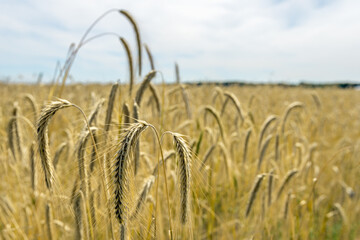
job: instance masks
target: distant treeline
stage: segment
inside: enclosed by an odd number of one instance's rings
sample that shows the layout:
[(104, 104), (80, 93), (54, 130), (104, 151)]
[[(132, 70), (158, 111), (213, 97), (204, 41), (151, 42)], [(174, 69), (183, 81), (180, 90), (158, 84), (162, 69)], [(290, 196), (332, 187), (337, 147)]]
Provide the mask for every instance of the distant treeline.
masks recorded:
[(306, 88), (326, 88), (331, 87), (347, 89), (348, 88), (360, 88), (360, 83), (323, 83), (319, 84), (311, 83), (301, 83), (297, 84), (279, 83), (250, 83), (246, 82), (228, 81), (217, 82), (213, 81), (215, 82), (187, 82), (187, 84), (191, 85), (195, 85), (199, 86), (204, 85), (228, 86), (266, 86), (264, 85), (271, 86), (293, 87), (298, 87), (300, 86)]

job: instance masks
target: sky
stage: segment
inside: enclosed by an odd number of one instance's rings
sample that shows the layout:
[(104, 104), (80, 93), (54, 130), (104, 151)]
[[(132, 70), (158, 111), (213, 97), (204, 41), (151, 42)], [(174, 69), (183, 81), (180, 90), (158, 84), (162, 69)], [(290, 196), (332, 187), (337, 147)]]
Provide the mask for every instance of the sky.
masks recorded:
[[(278, 82), (291, 83), (308, 82), (317, 83), (340, 82), (360, 82), (360, 0), (184, 0), (180, 1), (152, 0), (79, 0), (0, 0), (0, 79), (7, 79), (11, 81), (35, 82), (39, 73), (43, 73), (43, 82), (52, 82), (57, 63), (64, 64), (70, 43), (77, 44), (86, 30), (98, 16), (110, 9), (124, 9), (130, 12), (137, 22), (140, 30), (142, 41), (148, 45), (153, 55), (156, 69), (160, 71), (167, 82), (175, 82), (174, 63), (178, 62), (182, 81), (244, 81), (254, 83), (274, 83)], [(125, 84), (128, 80), (128, 64), (124, 49), (117, 36), (124, 37), (129, 43), (134, 56), (136, 56), (136, 47), (135, 36), (131, 26), (125, 17), (114, 11), (101, 20), (90, 33), (89, 37), (106, 32), (111, 32), (117, 35), (108, 35), (89, 42), (80, 49), (70, 72), (72, 76), (70, 82), (114, 82), (118, 80)], [(143, 76), (137, 76), (137, 82), (151, 69), (145, 54), (143, 60)]]

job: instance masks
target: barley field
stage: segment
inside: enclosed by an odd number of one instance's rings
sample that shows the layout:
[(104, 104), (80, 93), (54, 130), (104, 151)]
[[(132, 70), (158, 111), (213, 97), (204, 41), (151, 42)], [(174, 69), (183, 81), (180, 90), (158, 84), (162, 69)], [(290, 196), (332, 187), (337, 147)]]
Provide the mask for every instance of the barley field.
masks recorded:
[[(73, 46), (62, 80), (49, 84), (0, 84), (0, 150), (0, 239), (360, 239), (360, 233), (360, 92), (353, 89), (289, 87), (270, 85), (248, 86), (225, 86), (213, 84), (186, 84), (181, 82), (177, 68), (177, 82), (173, 84), (156, 84), (151, 81), (162, 76), (151, 63), (152, 70), (133, 71), (141, 68), (141, 52), (135, 64), (125, 39), (121, 39), (128, 54), (130, 81), (126, 84), (64, 84), (77, 51)], [(145, 48), (151, 62), (151, 52)]]

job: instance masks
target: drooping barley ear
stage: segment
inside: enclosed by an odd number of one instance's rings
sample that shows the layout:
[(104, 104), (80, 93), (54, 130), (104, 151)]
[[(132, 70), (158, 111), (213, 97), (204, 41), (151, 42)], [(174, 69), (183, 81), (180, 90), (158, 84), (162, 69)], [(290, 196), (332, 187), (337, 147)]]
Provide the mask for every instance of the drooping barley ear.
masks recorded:
[[(225, 106), (225, 102), (227, 102), (229, 100), (232, 102), (236, 109), (239, 117), (240, 117), (241, 121), (242, 124), (244, 122), (244, 118), (243, 109), (242, 111), (240, 103), (238, 99), (234, 94), (229, 92), (225, 92), (224, 95), (226, 98), (226, 100), (224, 103)], [(224, 110), (225, 112), (225, 109)]]
[(123, 106), (122, 110), (123, 118), (123, 122), (124, 126), (128, 126), (130, 123), (130, 112), (129, 107), (127, 103), (124, 103)]
[(207, 151), (204, 156), (199, 170), (201, 171), (205, 166), (205, 165), (212, 153), (215, 149), (216, 148), (216, 144), (213, 144)]
[(35, 98), (30, 94), (25, 94), (24, 99), (25, 101), (29, 102), (30, 105), (32, 109), (34, 117), (34, 122), (35, 124), (38, 118), (38, 108)]
[(7, 131), (8, 137), (8, 141), (9, 147), (13, 156), (15, 161), (17, 160), (16, 155), (15, 147), (14, 142), (14, 124), (16, 120), (16, 118), (12, 117), (9, 122), (8, 124)]
[(53, 223), (52, 212), (51, 208), (50, 203), (47, 203), (46, 206), (46, 220), (47, 234), (47, 238), (50, 240), (54, 239), (53, 236), (54, 236), (53, 231)]
[(219, 87), (215, 87), (214, 92), (212, 98), (212, 105), (216, 106), (214, 105), (216, 105), (216, 101), (219, 97), (220, 103), (220, 104), (223, 103), (223, 99), (224, 95), (223, 89), (222, 89)]
[(30, 165), (31, 171), (31, 186), (33, 191), (37, 190), (36, 189), (36, 174), (35, 157), (35, 149), (36, 143), (33, 141), (30, 147), (29, 154)]
[(95, 212), (96, 212), (94, 201), (94, 196), (95, 192), (93, 190), (90, 194), (89, 202), (90, 204), (90, 211), (92, 223), (91, 223), (94, 229), (96, 226), (96, 216)]
[(80, 177), (76, 176), (73, 186), (72, 191), (70, 197), (70, 204), (76, 203), (75, 202), (79, 189), (79, 178)]
[(106, 135), (109, 130), (110, 128), (111, 119), (114, 105), (115, 98), (116, 96), (116, 92), (118, 88), (119, 84), (117, 83), (115, 83), (112, 87), (110, 92), (108, 100), (108, 104), (106, 113), (105, 124), (104, 128)]
[(184, 101), (187, 114), (188, 119), (191, 119), (192, 114), (191, 113), (189, 98), (186, 90), (184, 86), (182, 84), (181, 86), (181, 90), (183, 101)]
[(270, 141), (273, 137), (274, 136), (270, 135), (265, 139), (263, 146), (261, 148), (259, 156), (258, 165), (258, 170), (260, 170), (261, 165), (263, 161), (266, 151), (269, 145)]
[(180, 75), (178, 63), (175, 62), (175, 71), (176, 83), (179, 84), (180, 84)]
[(342, 219), (345, 226), (348, 226), (349, 222), (344, 209), (341, 205), (340, 203), (335, 203), (334, 206), (335, 208), (339, 213)]
[(155, 70), (155, 67), (152, 54), (150, 50), (150, 49), (146, 43), (143, 44), (147, 54), (150, 64), (151, 70)]
[(136, 141), (140, 135), (148, 126), (148, 124), (140, 120), (139, 122), (131, 124), (125, 132), (124, 136), (120, 143), (119, 149), (116, 156), (114, 166), (115, 170), (114, 171), (115, 184), (114, 185), (114, 196), (115, 214), (120, 224), (124, 224), (126, 222), (128, 215), (128, 203), (125, 202), (129, 189), (129, 183), (128, 174), (130, 162), (130, 154), (131, 150), (135, 145)]
[(232, 160), (229, 160), (228, 152), (224, 144), (224, 143), (221, 142), (218, 144), (221, 150), (222, 154), (224, 158), (225, 166), (226, 173), (229, 179), (230, 180), (231, 180), (231, 176), (230, 172), (232, 168), (231, 161)]
[(280, 155), (279, 142), (279, 134), (276, 134), (275, 139), (275, 161), (278, 161), (280, 159)]
[[(96, 162), (96, 158), (97, 156), (96, 152), (97, 146), (96, 149), (93, 145), (92, 149), (90, 163), (90, 167), (89, 165), (90, 170), (90, 174), (92, 174), (94, 170)], [(94, 137), (95, 146), (99, 145), (98, 144), (98, 140), (96, 132), (97, 131), (93, 132), (93, 139)], [(90, 178), (90, 175), (89, 176)]]
[[(104, 104), (105, 103), (105, 99), (101, 98), (103, 99), (98, 100), (95, 104), (95, 107), (90, 114), (88, 118), (88, 122), (89, 126), (97, 125), (96, 124), (96, 119), (100, 110)], [(86, 125), (85, 124), (84, 129), (88, 126)]]
[(271, 170), (269, 174), (267, 175), (269, 176), (268, 181), (268, 206), (270, 206), (272, 202), (272, 192), (273, 180), (273, 176), (274, 170)]
[[(88, 140), (90, 136), (90, 132), (86, 130), (86, 132), (80, 135), (79, 145), (77, 151), (78, 165), (79, 171), (80, 185), (80, 189), (84, 194), (86, 200), (88, 194), (87, 173), (86, 169), (85, 160), (85, 147)], [(98, 128), (92, 127), (91, 126), (90, 131), (91, 131), (93, 135), (97, 129)]]
[[(14, 102), (14, 107), (12, 113), (12, 117), (9, 122), (8, 127), (8, 133), (9, 145), (12, 152), (15, 160), (22, 160), (22, 141), (19, 124), (18, 122), (19, 114), (19, 106), (17, 102)], [(16, 149), (15, 152), (15, 148), (14, 144), (16, 145)], [(16, 157), (16, 153), (17, 150), (18, 154)]]
[[(134, 175), (136, 176), (137, 173), (139, 168), (140, 160), (140, 141), (141, 140), (137, 139), (135, 144), (134, 155)], [(139, 107), (136, 102), (134, 102), (133, 111), (133, 116), (134, 122), (138, 122), (137, 121), (139, 118)]]
[(66, 100), (62, 99), (58, 99), (57, 101), (54, 101), (44, 107), (41, 112), (39, 119), (37, 123), (37, 137), (38, 145), (41, 161), (42, 167), (44, 172), (46, 185), (49, 190), (52, 190), (52, 185), (54, 178), (54, 169), (50, 157), (49, 150), (48, 129), (48, 125), (51, 119), (55, 114), (58, 110), (72, 106), (72, 103)]
[(182, 224), (186, 224), (189, 220), (190, 206), (191, 171), (191, 152), (189, 146), (181, 135), (177, 133), (171, 133), (173, 137), (177, 154), (179, 158), (177, 167), (180, 186), (180, 198), (181, 206), (180, 210), (181, 216), (181, 220)]
[(290, 170), (285, 177), (281, 185), (277, 195), (277, 199), (279, 199), (280, 196), (286, 186), (293, 176), (298, 173), (298, 170), (296, 169), (292, 169), (294, 170)]
[(265, 176), (265, 174), (261, 174), (257, 175), (256, 179), (252, 188), (248, 202), (245, 214), (245, 215), (247, 218), (249, 214), (254, 201), (256, 197), (256, 195), (260, 187), (262, 181)]
[(286, 219), (288, 214), (288, 211), (291, 199), (291, 196), (292, 194), (290, 190), (287, 195), (287, 198), (285, 203), (284, 212), (284, 219)]
[(264, 122), (261, 128), (259, 139), (258, 146), (258, 151), (260, 151), (260, 147), (262, 146), (262, 141), (264, 136), (267, 129), (271, 124), (273, 122), (278, 119), (278, 117), (274, 115), (272, 115), (268, 117)]
[(318, 111), (321, 111), (321, 103), (319, 95), (315, 92), (314, 91), (311, 95), (316, 105)]
[(142, 66), (142, 53), (141, 40), (139, 30), (137, 24), (135, 20), (130, 14), (130, 13), (125, 10), (120, 10), (119, 12), (125, 16), (130, 22), (131, 23), (135, 33), (136, 37), (137, 44), (138, 62), (139, 72), (139, 76), (141, 76)]
[(304, 104), (300, 102), (294, 102), (290, 104), (285, 111), (282, 121), (281, 130), (282, 136), (284, 136), (285, 129), (285, 125), (289, 115), (291, 111), (297, 108), (301, 108), (304, 107)]
[(141, 100), (143, 95), (151, 80), (155, 77), (156, 73), (156, 71), (151, 70), (144, 78), (144, 79), (139, 87), (139, 88), (136, 93), (135, 101), (140, 107), (141, 105)]
[(130, 220), (136, 219), (142, 208), (145, 202), (151, 188), (155, 180), (155, 176), (153, 175), (150, 176), (150, 177), (146, 179), (141, 191), (138, 196), (136, 203), (136, 206), (134, 211), (131, 215)]
[(126, 40), (122, 37), (121, 36), (120, 40), (126, 52), (127, 57), (128, 61), (129, 73), (129, 96), (133, 95), (132, 94), (132, 90), (134, 85), (134, 74), (133, 59), (131, 51), (129, 45)]
[(160, 102), (159, 95), (155, 87), (151, 82), (149, 85), (149, 88), (151, 92), (155, 102), (156, 108), (158, 112), (158, 116), (160, 116), (161, 112), (161, 107)]
[(243, 156), (243, 163), (245, 163), (247, 158), (248, 147), (251, 134), (252, 131), (250, 127), (246, 132), (245, 137), (244, 145)]
[(223, 126), (220, 118), (219, 115), (215, 109), (211, 106), (206, 106), (205, 108), (205, 112), (209, 112), (215, 119), (218, 125), (221, 137), (224, 142), (225, 142), (224, 134), (223, 130)]
[(65, 142), (64, 142), (60, 144), (55, 153), (53, 163), (54, 168), (56, 171), (57, 165), (58, 163), (61, 155), (64, 150), (67, 146), (68, 144)]
[(75, 239), (79, 239), (79, 240), (83, 239), (83, 222), (82, 215), (83, 209), (82, 211), (81, 197), (81, 193), (80, 195), (78, 191), (75, 195), (73, 207), (75, 215), (75, 222), (76, 226), (75, 231)]

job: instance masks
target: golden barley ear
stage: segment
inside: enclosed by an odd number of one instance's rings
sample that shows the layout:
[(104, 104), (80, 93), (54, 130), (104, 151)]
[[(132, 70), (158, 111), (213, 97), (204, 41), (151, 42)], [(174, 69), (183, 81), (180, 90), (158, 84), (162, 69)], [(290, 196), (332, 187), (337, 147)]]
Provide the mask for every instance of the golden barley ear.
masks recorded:
[(137, 47), (138, 57), (139, 75), (140, 76), (141, 76), (142, 68), (142, 53), (141, 40), (139, 30), (137, 24), (135, 20), (130, 14), (128, 11), (124, 10), (120, 10), (119, 12), (125, 16), (130, 22), (131, 23), (135, 33), (136, 37)]
[(134, 76), (133, 63), (133, 59), (131, 51), (129, 45), (125, 39), (121, 37), (120, 40), (126, 52), (127, 58), (128, 58), (129, 76), (129, 96), (133, 95), (132, 94), (132, 90), (134, 85)]
[(248, 202), (245, 214), (246, 218), (249, 214), (257, 193), (260, 188), (261, 183), (263, 179), (265, 176), (265, 174), (260, 174), (258, 175), (257, 175), (256, 179), (252, 188)]
[(48, 125), (51, 119), (55, 114), (58, 110), (72, 106), (73, 104), (68, 101), (63, 99), (61, 99), (52, 102), (44, 107), (41, 112), (39, 119), (37, 123), (37, 139), (41, 162), (42, 168), (44, 172), (46, 185), (49, 190), (52, 190), (52, 186), (54, 179), (54, 168), (50, 156), (49, 150), (48, 129)]
[(171, 133), (173, 137), (177, 154), (179, 158), (178, 161), (178, 172), (180, 191), (180, 198), (181, 206), (180, 210), (181, 216), (181, 220), (182, 224), (186, 224), (189, 220), (190, 206), (190, 196), (191, 174), (191, 151), (188, 145), (184, 139), (181, 134), (175, 133)]
[(145, 122), (139, 121), (139, 122), (131, 124), (128, 129), (126, 129), (123, 137), (120, 143), (119, 149), (117, 153), (116, 157), (114, 161), (114, 195), (115, 215), (121, 225), (123, 225), (127, 220), (128, 214), (128, 205), (125, 201), (127, 194), (129, 190), (129, 183), (128, 174), (130, 163), (130, 155), (131, 149), (135, 147), (136, 141), (140, 135), (148, 126)]

